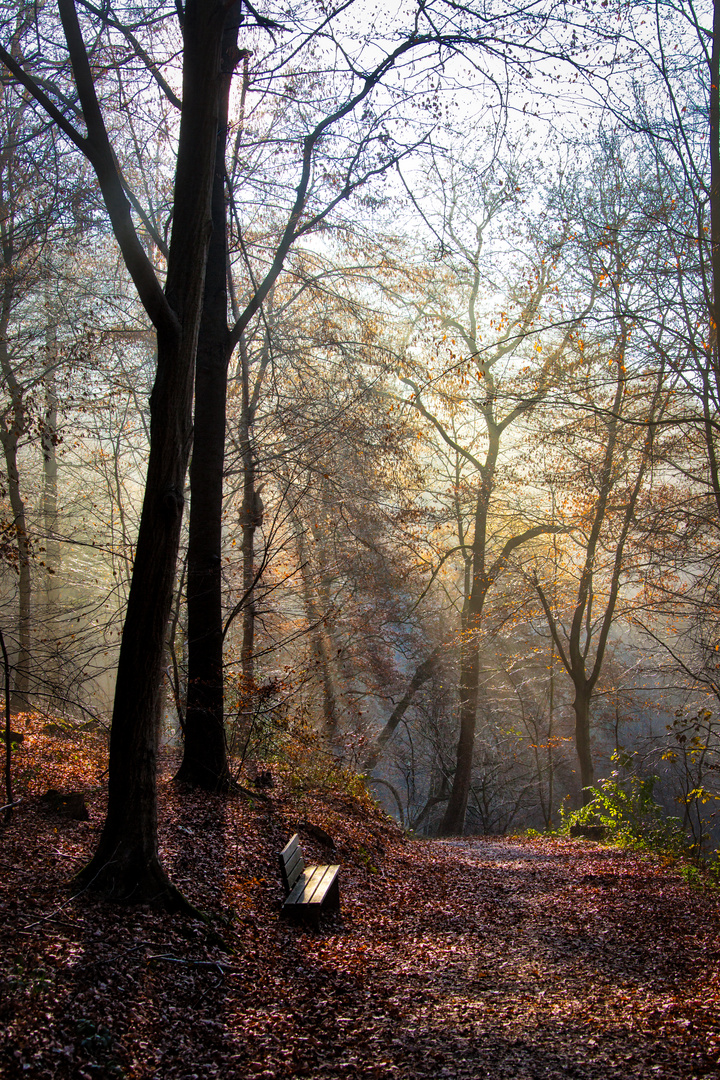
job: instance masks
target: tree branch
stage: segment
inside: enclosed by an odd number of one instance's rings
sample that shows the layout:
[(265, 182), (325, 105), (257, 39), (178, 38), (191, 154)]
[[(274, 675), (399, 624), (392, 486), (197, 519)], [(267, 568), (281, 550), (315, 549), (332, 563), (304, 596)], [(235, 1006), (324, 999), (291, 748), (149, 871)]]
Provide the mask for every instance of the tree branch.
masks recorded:
[(121, 176), (100, 110), (93, 79), (73, 0), (57, 0), (88, 135), (82, 136), (29, 74), (0, 45), (0, 59), (11, 73), (90, 162), (97, 176), (116, 239), (141, 300), (156, 329), (174, 333), (179, 332), (179, 323), (166, 298), (134, 227)]

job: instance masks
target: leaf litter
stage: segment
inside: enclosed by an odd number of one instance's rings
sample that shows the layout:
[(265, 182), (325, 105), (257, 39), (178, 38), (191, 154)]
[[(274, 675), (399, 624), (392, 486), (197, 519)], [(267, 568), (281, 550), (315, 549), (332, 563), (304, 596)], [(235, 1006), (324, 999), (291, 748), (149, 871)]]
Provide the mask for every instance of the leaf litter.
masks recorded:
[[(212, 796), (179, 788), (171, 779), (178, 762), (167, 755), (159, 791), (162, 858), (174, 881), (211, 922), (104, 903), (87, 894), (73, 895), (68, 880), (94, 849), (104, 817), (103, 760), (98, 747), (62, 753), (62, 741), (31, 735), (17, 752), (22, 804), (0, 834), (0, 912), (4, 932), (0, 961), (0, 1077), (67, 1080), (205, 1080), (209, 1078), (457, 1078), (499, 1080), (654, 1078), (685, 1080), (720, 1077), (720, 955), (717, 894), (691, 887), (660, 861), (578, 840), (485, 838), (441, 841), (408, 840), (371, 802), (341, 791), (301, 792), (276, 771), (274, 786), (256, 798)], [(308, 861), (341, 863), (341, 913), (325, 916), (318, 931), (283, 920), (278, 851), (297, 829)], [(44, 812), (38, 799), (50, 769), (53, 786), (83, 788), (90, 812), (89, 823), (66, 819)], [(323, 830), (335, 840), (334, 850), (322, 841)]]

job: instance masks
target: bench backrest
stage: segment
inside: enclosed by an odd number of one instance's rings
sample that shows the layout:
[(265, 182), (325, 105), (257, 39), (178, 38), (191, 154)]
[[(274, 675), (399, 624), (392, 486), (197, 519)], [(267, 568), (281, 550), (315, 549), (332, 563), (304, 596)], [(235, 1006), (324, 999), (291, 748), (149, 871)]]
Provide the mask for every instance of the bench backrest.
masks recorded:
[(279, 857), (282, 879), (287, 893), (289, 894), (305, 868), (303, 857), (299, 842), (299, 837), (296, 833), (282, 850)]

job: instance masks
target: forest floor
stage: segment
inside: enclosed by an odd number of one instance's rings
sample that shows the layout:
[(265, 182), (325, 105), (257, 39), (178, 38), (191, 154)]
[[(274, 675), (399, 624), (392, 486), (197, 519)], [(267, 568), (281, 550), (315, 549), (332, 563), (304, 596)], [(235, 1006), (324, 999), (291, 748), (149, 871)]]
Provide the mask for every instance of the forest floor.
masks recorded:
[[(179, 790), (171, 781), (173, 760), (166, 760), (160, 791), (162, 861), (188, 898), (211, 917), (211, 924), (142, 907), (117, 907), (70, 891), (69, 879), (92, 851), (103, 820), (103, 752), (31, 735), (17, 754), (18, 788), (25, 796), (11, 823), (0, 828), (0, 1077), (173, 1080), (256, 1078), (474, 1078), (610, 1080), (614, 1078), (720, 1078), (720, 901), (716, 893), (692, 887), (660, 861), (587, 842), (544, 839), (408, 840), (366, 799), (339, 790), (307, 791), (278, 776), (265, 797), (227, 799)], [(341, 913), (326, 917), (318, 932), (282, 920), (278, 851), (297, 829), (309, 859), (341, 863)], [(86, 792), (91, 821), (78, 822), (43, 813), (38, 796), (50, 786)], [(312, 835), (312, 825), (327, 831), (336, 842), (333, 850)]]

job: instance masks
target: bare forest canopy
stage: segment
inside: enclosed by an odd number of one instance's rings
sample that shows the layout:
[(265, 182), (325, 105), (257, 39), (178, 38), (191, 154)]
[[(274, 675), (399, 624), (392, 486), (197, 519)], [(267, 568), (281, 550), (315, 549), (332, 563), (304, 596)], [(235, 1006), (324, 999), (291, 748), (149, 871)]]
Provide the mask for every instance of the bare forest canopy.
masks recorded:
[(170, 907), (185, 904), (158, 857), (156, 790), (159, 746), (181, 749), (178, 777), (193, 788), (231, 792), (308, 745), (319, 762), (360, 772), (381, 804), (416, 835), (499, 834), (518, 828), (551, 829), (584, 804), (585, 824), (598, 823), (598, 790), (685, 838), (699, 858), (713, 854), (720, 759), (720, 482), (718, 475), (720, 235), (720, 4), (410, 0), (394, 5), (300, 3), (63, 1), (0, 4), (0, 445), (0, 633), (6, 713), (6, 813), (14, 801), (10, 737), (49, 724), (78, 740), (109, 732), (108, 811), (95, 853), (76, 881), (111, 897), (160, 898)]

